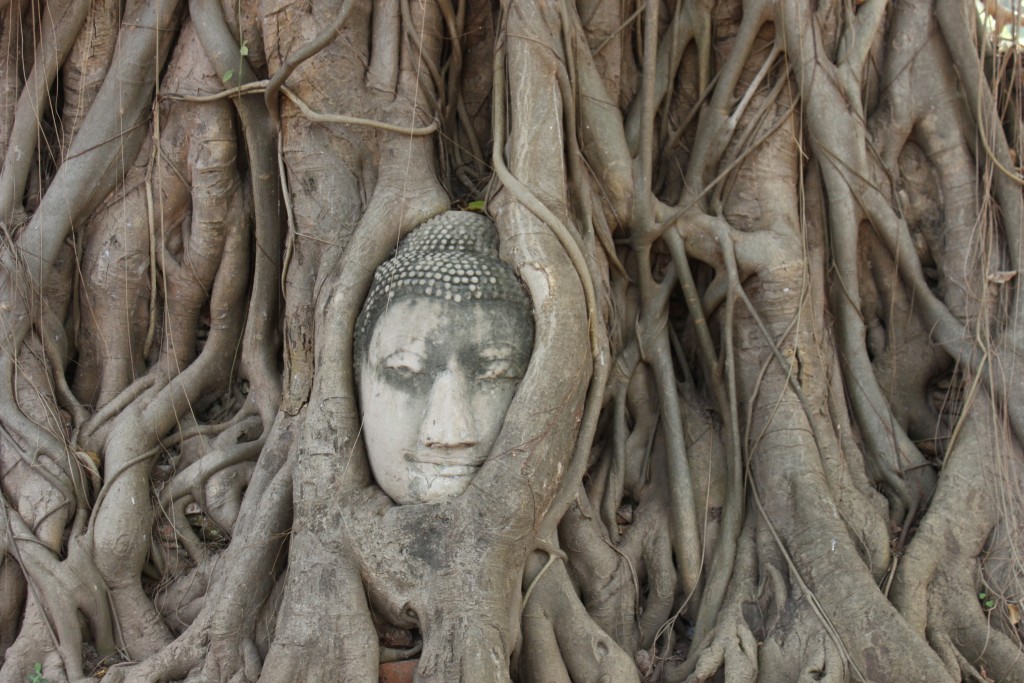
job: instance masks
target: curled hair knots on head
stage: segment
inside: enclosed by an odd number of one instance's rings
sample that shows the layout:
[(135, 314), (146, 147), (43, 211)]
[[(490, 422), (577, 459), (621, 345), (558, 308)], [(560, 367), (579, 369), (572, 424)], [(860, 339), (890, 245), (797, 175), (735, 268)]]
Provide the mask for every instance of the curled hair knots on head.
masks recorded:
[(417, 227), (401, 240), (393, 257), (378, 267), (356, 324), (355, 333), (356, 359), (361, 358), (377, 321), (391, 303), (401, 298), (423, 297), (440, 299), (457, 303), (486, 302), (504, 302), (530, 310), (531, 304), (524, 287), (511, 268), (499, 258), (499, 238), (493, 222), (483, 214), (461, 211), (449, 211), (433, 218)]

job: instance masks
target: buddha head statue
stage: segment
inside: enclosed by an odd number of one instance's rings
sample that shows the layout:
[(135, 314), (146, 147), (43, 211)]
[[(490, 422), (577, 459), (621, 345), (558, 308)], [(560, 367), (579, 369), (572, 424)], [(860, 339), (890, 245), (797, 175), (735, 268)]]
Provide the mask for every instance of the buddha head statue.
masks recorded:
[(498, 257), (498, 235), (491, 220), (479, 213), (450, 211), (421, 224), (401, 241), (393, 257), (379, 266), (355, 327), (355, 356), (364, 441), (375, 482), (398, 504), (440, 502), (461, 495), (490, 454), (508, 408), (527, 367), (532, 350), (534, 326), (530, 301), (514, 271)]

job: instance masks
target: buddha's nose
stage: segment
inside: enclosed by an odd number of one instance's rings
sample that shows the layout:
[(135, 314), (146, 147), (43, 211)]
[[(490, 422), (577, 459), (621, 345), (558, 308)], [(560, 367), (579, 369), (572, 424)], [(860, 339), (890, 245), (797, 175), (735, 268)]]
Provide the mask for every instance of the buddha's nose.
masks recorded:
[(451, 449), (472, 447), (478, 442), (478, 437), (475, 422), (473, 417), (466, 377), (463, 372), (449, 368), (440, 373), (435, 380), (429, 396), (420, 434), (421, 443), (428, 448), (444, 448)]

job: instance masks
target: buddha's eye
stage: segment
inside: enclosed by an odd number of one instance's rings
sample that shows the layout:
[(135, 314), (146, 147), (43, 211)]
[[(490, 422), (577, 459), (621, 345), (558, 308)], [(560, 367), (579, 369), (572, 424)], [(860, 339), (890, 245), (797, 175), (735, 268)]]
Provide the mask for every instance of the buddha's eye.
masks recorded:
[(511, 358), (498, 358), (482, 360), (480, 370), (477, 375), (478, 379), (483, 380), (516, 380), (521, 379), (522, 373)]
[(412, 376), (421, 374), (424, 370), (424, 359), (417, 354), (409, 351), (396, 351), (385, 358), (382, 365), (387, 370), (395, 373), (400, 376)]

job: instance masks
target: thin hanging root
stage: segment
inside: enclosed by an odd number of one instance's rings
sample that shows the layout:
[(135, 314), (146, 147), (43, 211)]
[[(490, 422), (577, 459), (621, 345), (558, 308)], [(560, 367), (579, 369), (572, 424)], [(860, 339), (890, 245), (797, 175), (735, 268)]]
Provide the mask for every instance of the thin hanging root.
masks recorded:
[(409, 41), (414, 48), (416, 56), (412, 58), (418, 68), (425, 69), (430, 76), (432, 89), (424, 82), (421, 91), (427, 98), (435, 112), (439, 112), (441, 103), (437, 100), (438, 96), (443, 96), (444, 90), (444, 82), (437, 65), (433, 59), (424, 59), (424, 50), (423, 41), (420, 32), (424, 29), (415, 25), (410, 5), (408, 0), (399, 0), (402, 17), (402, 26)]
[[(643, 29), (644, 44), (643, 51), (643, 77), (640, 90), (639, 125), (639, 146), (637, 172), (634, 176), (634, 204), (631, 222), (635, 231), (648, 238), (644, 244), (634, 240), (635, 248), (639, 247), (642, 255), (652, 242), (655, 228), (653, 184), (654, 160), (654, 124), (657, 106), (656, 79), (657, 75), (658, 25), (659, 2), (649, 2), (646, 7)], [(645, 295), (645, 281), (650, 278), (649, 269), (641, 265), (641, 295)]]
[(602, 498), (600, 513), (608, 532), (609, 537), (613, 543), (618, 541), (619, 536), (616, 515), (622, 499), (626, 465), (626, 392), (624, 389), (616, 392), (612, 399), (613, 407), (612, 449), (606, 486)]
[[(758, 0), (749, 7), (745, 7), (736, 42), (722, 67), (716, 75), (718, 80), (706, 111), (701, 117), (695, 145), (687, 173), (688, 195), (706, 192), (705, 176), (716, 168), (735, 131), (735, 122), (730, 123), (728, 116), (733, 100), (733, 95), (761, 28), (773, 16), (774, 3), (764, 0)], [(687, 195), (687, 202), (693, 200)]]
[(148, 357), (152, 348), (157, 322), (158, 268), (157, 252), (158, 248), (157, 223), (154, 211), (152, 171), (156, 166), (160, 143), (160, 134), (159, 115), (160, 109), (158, 101), (154, 100), (153, 106), (154, 128), (152, 156), (146, 170), (145, 183), (145, 193), (149, 242), (149, 269), (150, 279), (149, 318), (143, 348), (143, 356)]
[[(683, 429), (667, 328), (666, 311), (652, 311), (645, 305), (641, 313), (641, 324), (651, 335), (641, 343), (646, 359), (652, 369), (658, 391), (661, 423), (665, 435), (668, 457), (669, 496), (671, 519), (670, 529), (679, 570), (680, 589), (688, 596), (696, 594), (703, 569), (699, 563), (700, 536), (697, 530), (697, 515), (694, 505), (692, 484)], [(648, 248), (642, 247), (637, 253), (641, 295), (642, 299), (650, 301), (655, 290)]]
[(460, 85), (463, 63), (463, 52), (461, 42), (461, 35), (464, 28), (461, 24), (460, 19), (464, 18), (464, 5), (460, 3), (460, 16), (456, 17), (454, 9), (449, 0), (441, 0), (438, 4), (451, 44), (448, 65), (447, 81), (443, 80), (436, 84), (437, 90), (443, 97), (442, 106), (438, 108), (444, 110), (442, 116), (446, 128), (450, 128), (454, 117), (457, 113)]
[(17, 213), (24, 211), (22, 200), (35, 156), (37, 142), (41, 139), (39, 128), (46, 107), (53, 103), (49, 93), (54, 79), (77, 38), (92, 3), (72, 0), (56, 0), (45, 4), (40, 21), (47, 30), (42, 30), (33, 61), (34, 65), (18, 100), (14, 123), (7, 144), (7, 152), (0, 177), (0, 216), (6, 224)]
[[(66, 338), (63, 324), (52, 310), (47, 307), (42, 310), (43, 321), (37, 325), (40, 342), (44, 349), (46, 361), (53, 368), (63, 368), (68, 355)], [(54, 395), (60, 406), (67, 410), (72, 415), (72, 428), (76, 428), (85, 422), (88, 415), (88, 411), (75, 396), (68, 383), (66, 375), (61, 372), (52, 372), (49, 377), (53, 384)]]
[[(307, 120), (316, 123), (329, 123), (365, 127), (415, 137), (433, 135), (438, 129), (438, 124), (435, 120), (426, 126), (414, 127), (401, 126), (387, 122), (339, 114), (325, 113), (314, 110), (293, 91), (285, 86), (281, 86), (280, 90), (299, 110)], [(265, 91), (269, 81), (265, 80), (257, 80), (211, 95), (187, 95), (172, 93), (164, 93), (160, 96), (165, 99), (199, 103), (216, 101)]]
[(290, 53), (267, 84), (264, 98), (270, 121), (276, 130), (280, 130), (280, 119), (278, 107), (278, 92), (284, 84), (288, 77), (298, 66), (319, 52), (332, 42), (340, 31), (352, 9), (354, 5), (353, 0), (345, 0), (332, 22), (321, 31), (313, 40)]
[(287, 281), (290, 264), (294, 249), (294, 242), (297, 232), (294, 210), (287, 172), (285, 165), (283, 142), (283, 135), (278, 135), (277, 140), (277, 157), (278, 175), (281, 185), (281, 195), (285, 209), (286, 217), (286, 235), (284, 249), (280, 271), (280, 290), (283, 295), (287, 290)]
[(974, 94), (973, 114), (977, 117), (975, 121), (987, 153), (1000, 170), (993, 178), (995, 194), (1004, 218), (1002, 224), (1006, 236), (1008, 256), (1013, 269), (1020, 270), (1024, 257), (1024, 245), (1021, 234), (1021, 224), (1024, 219), (1024, 201), (1020, 194), (1020, 175), (1006, 169), (1015, 167), (1010, 154), (1010, 150), (996, 111), (995, 102), (984, 75), (975, 44), (969, 33), (974, 18), (965, 15), (968, 3), (938, 3), (935, 8), (935, 15), (959, 77), (963, 82), (963, 89), (969, 101)]
[[(725, 332), (725, 382), (721, 381), (721, 366), (716, 356), (703, 310), (681, 238), (675, 230), (668, 230), (664, 236), (679, 275), (680, 283), (699, 342), (699, 352), (720, 414), (725, 416), (728, 488), (723, 508), (722, 523), (708, 583), (703, 595), (696, 622), (694, 639), (699, 643), (715, 622), (731, 579), (736, 545), (742, 526), (744, 498), (742, 457), (735, 375), (735, 353), (733, 347), (733, 305), (737, 289), (741, 290), (733, 250), (732, 241), (726, 226), (721, 226), (719, 242), (729, 279), (731, 294), (727, 299), (726, 314), (723, 324)], [(722, 388), (724, 382), (728, 391)]]

